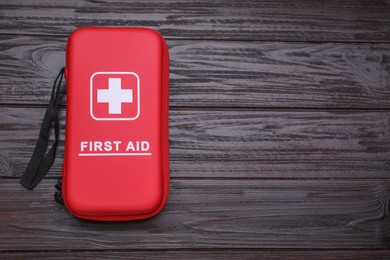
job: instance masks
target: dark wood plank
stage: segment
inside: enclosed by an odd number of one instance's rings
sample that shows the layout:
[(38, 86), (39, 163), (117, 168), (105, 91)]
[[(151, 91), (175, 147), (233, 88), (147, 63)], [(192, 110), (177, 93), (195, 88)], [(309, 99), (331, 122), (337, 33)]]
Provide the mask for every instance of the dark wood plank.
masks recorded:
[(295, 260), (309, 259), (324, 260), (344, 259), (355, 260), (382, 260), (390, 258), (390, 250), (355, 250), (331, 251), (327, 250), (315, 251), (287, 250), (234, 250), (230, 249), (218, 250), (199, 250), (166, 250), (122, 251), (94, 251), (80, 252), (76, 251), (44, 252), (36, 252), (0, 253), (0, 257), (8, 259), (85, 259), (92, 259), (92, 260), (104, 258), (105, 259), (137, 259), (141, 260), (158, 259), (198, 259), (202, 260), (209, 259), (220, 259), (224, 260), (229, 259), (241, 259), (251, 260), (266, 259), (270, 260), (274, 259)]
[(42, 0), (31, 2), (27, 0), (1, 1), (0, 33), (7, 34), (26, 34), (67, 35), (75, 29), (81, 26), (95, 25), (114, 26), (139, 26), (155, 28), (165, 36), (171, 38), (252, 40), (293, 41), (390, 41), (390, 9), (388, 1), (384, 0), (368, 1), (370, 0), (322, 1), (299, 0), (291, 2), (287, 0), (269, 1), (242, 0), (238, 1), (210, 1), (206, 0), (190, 1), (171, 0), (167, 1), (86, 1), (74, 0), (53, 2), (48, 0)]
[[(388, 178), (390, 170), (390, 112), (380, 111), (374, 112), (354, 111), (334, 112), (304, 111), (240, 111), (218, 110), (213, 111), (173, 110), (170, 114), (170, 148), (172, 172), (172, 177), (215, 177), (304, 178)], [(20, 176), (23, 172), (34, 148), (44, 111), (44, 108), (27, 108), (0, 106), (0, 172), (1, 176)], [(49, 176), (59, 176), (62, 163), (64, 132), (64, 110), (60, 110), (61, 127), (62, 125), (59, 151), (56, 162)]]
[[(242, 107), (292, 108), (351, 108), (390, 109), (390, 44), (321, 44), (236, 42), (190, 41), (174, 41), (169, 41), (171, 61), (171, 89), (170, 102), (171, 106)], [(52, 83), (60, 68), (65, 65), (65, 48), (66, 38), (35, 36), (0, 36), (0, 87), (1, 91), (0, 104), (45, 104), (49, 98)]]
[[(235, 258), (240, 259), (385, 259), (390, 258), (390, 178), (390, 5), (388, 0), (330, 1), (314, 2), (309, 0), (245, 1), (138, 1), (88, 1), (15, 0), (0, 2), (0, 162), (0, 258), (52, 258), (170, 259), (174, 258), (215, 259)], [(88, 25), (123, 26), (143, 26), (158, 29), (168, 40), (171, 56), (170, 132), (172, 181), (169, 200), (164, 211), (152, 219), (134, 222), (112, 223), (82, 221), (75, 218), (53, 200), (55, 177), (60, 176), (63, 152), (65, 110), (61, 110), (62, 135), (58, 158), (48, 177), (33, 191), (26, 190), (19, 185), (18, 179), (26, 166), (34, 146), (54, 76), (64, 64), (64, 50), (67, 37), (74, 28)]]
[(98, 249), (102, 250), (121, 249), (166, 249), (183, 248), (187, 249), (204, 248), (214, 249), (235, 248), (255, 249), (266, 248), (304, 248), (377, 249), (390, 247), (390, 219), (388, 213), (390, 186), (390, 180), (295, 180), (172, 180), (168, 202), (162, 213), (148, 220), (118, 223), (81, 221), (70, 215), (62, 206), (55, 203), (53, 197), (55, 180), (45, 180), (33, 191), (25, 190), (17, 180), (0, 179), (0, 250), (79, 250)]

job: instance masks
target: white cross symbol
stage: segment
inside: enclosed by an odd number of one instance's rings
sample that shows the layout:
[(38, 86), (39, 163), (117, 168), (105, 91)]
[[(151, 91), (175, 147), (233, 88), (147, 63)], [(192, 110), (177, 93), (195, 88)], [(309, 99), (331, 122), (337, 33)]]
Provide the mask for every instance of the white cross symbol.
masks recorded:
[(101, 103), (108, 103), (109, 107), (109, 114), (121, 114), (121, 107), (122, 103), (132, 103), (133, 101), (133, 91), (129, 89), (121, 89), (121, 78), (109, 78), (109, 87), (108, 89), (104, 89), (98, 90), (98, 96), (97, 94), (98, 101), (96, 102)]

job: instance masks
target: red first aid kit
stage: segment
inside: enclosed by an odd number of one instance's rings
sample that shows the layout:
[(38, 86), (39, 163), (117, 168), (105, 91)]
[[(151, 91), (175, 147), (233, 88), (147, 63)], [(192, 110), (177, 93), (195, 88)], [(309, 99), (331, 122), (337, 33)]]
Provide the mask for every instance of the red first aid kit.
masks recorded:
[[(66, 67), (63, 71), (67, 84), (66, 90), (67, 94), (65, 145), (62, 179), (57, 186), (59, 191), (56, 195), (56, 200), (61, 201), (72, 214), (82, 219), (99, 220), (133, 220), (151, 217), (161, 211), (167, 199), (169, 182), (168, 110), (169, 106), (169, 65), (168, 48), (163, 38), (154, 30), (142, 28), (116, 28), (86, 27), (74, 31), (69, 38), (66, 51)], [(39, 145), (39, 141), (21, 182), (26, 188), (32, 188), (39, 182), (50, 167), (55, 154), (56, 142), (46, 154), (47, 144)], [(50, 118), (42, 126), (41, 131), (54, 125), (56, 141), (58, 137), (58, 124), (57, 111), (59, 91), (55, 92), (61, 83), (62, 77), (61, 72), (53, 87), (52, 99), (45, 117)]]

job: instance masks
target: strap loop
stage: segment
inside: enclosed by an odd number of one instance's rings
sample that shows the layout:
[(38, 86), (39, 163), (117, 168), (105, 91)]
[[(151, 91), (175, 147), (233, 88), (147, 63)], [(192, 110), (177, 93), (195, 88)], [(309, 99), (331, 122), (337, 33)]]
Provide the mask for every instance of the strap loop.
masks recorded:
[[(24, 173), (21, 178), (20, 184), (28, 189), (32, 189), (42, 180), (49, 170), (53, 163), (55, 158), (56, 150), (58, 142), (59, 132), (59, 121), (57, 115), (57, 111), (59, 100), (59, 96), (61, 84), (63, 79), (64, 73), (65, 68), (62, 68), (59, 73), (55, 80), (52, 88), (52, 92), (48, 107), (45, 114), (40, 131), (39, 137), (34, 151), (27, 167)], [(54, 143), (45, 155), (49, 141), (49, 131), (52, 126), (52, 122), (54, 123), (55, 137)]]

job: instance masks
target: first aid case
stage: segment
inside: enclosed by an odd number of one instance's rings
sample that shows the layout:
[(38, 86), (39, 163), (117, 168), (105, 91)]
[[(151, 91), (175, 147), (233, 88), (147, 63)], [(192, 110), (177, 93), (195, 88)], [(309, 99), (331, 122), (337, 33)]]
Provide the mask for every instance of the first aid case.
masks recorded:
[[(151, 217), (161, 211), (167, 199), (169, 184), (169, 153), (168, 130), (169, 86), (169, 64), (168, 49), (163, 37), (154, 30), (143, 28), (117, 28), (88, 27), (78, 29), (70, 35), (66, 49), (66, 65), (64, 72), (66, 83), (66, 120), (64, 162), (61, 182), (59, 186), (61, 199), (68, 210), (79, 218), (93, 220), (133, 220)], [(53, 122), (57, 120), (55, 111), (51, 111)], [(45, 163), (45, 157), (41, 163)]]

